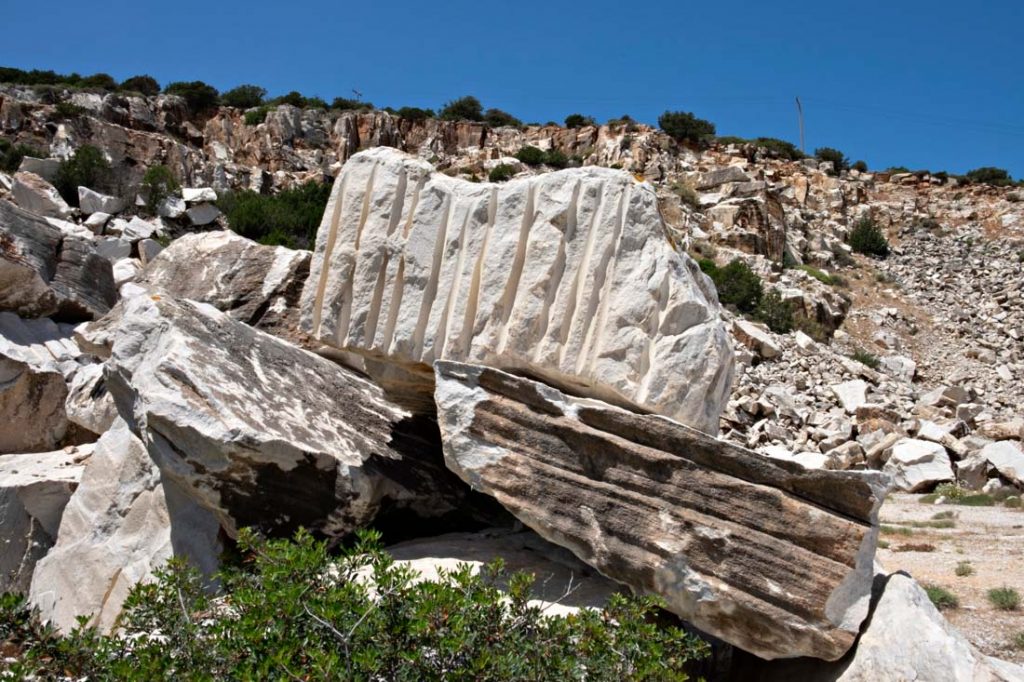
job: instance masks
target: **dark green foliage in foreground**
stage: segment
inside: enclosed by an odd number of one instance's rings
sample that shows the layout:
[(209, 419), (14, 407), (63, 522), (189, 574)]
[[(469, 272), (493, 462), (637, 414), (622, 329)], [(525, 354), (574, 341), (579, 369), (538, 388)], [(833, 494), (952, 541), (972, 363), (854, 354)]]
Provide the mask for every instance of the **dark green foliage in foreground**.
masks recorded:
[(193, 81), (191, 82), (174, 82), (167, 85), (164, 90), (165, 93), (181, 96), (192, 113), (198, 114), (216, 107), (219, 101), (219, 91), (212, 86), (201, 81)]
[(969, 171), (965, 176), (971, 182), (996, 186), (1008, 186), (1014, 184), (1012, 178), (1008, 172), (1004, 169), (993, 167), (983, 167)]
[(69, 159), (62, 161), (54, 178), (53, 185), (68, 204), (72, 206), (78, 206), (78, 187), (83, 186), (98, 192), (109, 191), (113, 178), (111, 166), (99, 149), (90, 145), (82, 145)]
[[(686, 680), (685, 665), (708, 655), (708, 645), (676, 628), (652, 624), (655, 600), (614, 596), (602, 612), (586, 611), (563, 618), (550, 617), (529, 603), (531, 579), (521, 574), (507, 576), (497, 562), (474, 576), (468, 565), (437, 580), (412, 584), (412, 570), (398, 566), (380, 549), (379, 534), (364, 532), (355, 547), (333, 560), (323, 544), (300, 532), (294, 541), (259, 541), (245, 531), (239, 536), (244, 568), (225, 568), (220, 578), (225, 597), (215, 600), (204, 594), (199, 576), (179, 563), (172, 562), (155, 583), (134, 588), (120, 621), (124, 637), (113, 639), (82, 628), (63, 638), (38, 623), (19, 598), (7, 594), (0, 599), (0, 648), (15, 661), (0, 664), (15, 680), (39, 674), (48, 679), (60, 675), (93, 680), (236, 680), (265, 679), (418, 681), (425, 680), (557, 681)], [(507, 583), (507, 595), (497, 587)]]
[(507, 164), (500, 164), (491, 169), (488, 178), (490, 182), (502, 182), (512, 178), (516, 174), (516, 170), (514, 166)]
[(259, 86), (250, 84), (244, 84), (227, 91), (221, 95), (221, 103), (226, 106), (234, 107), (242, 109), (247, 109), (262, 106), (267, 93), (265, 89)]
[(872, 369), (878, 369), (880, 362), (878, 356), (863, 349), (858, 349), (853, 352), (851, 357), (856, 361)]
[(244, 114), (244, 124), (251, 126), (255, 126), (264, 122), (270, 110), (270, 106), (265, 105), (248, 111)]
[(250, 190), (233, 193), (225, 193), (216, 204), (226, 216), (232, 230), (241, 235), (267, 245), (282, 245), (291, 248), (304, 248), (310, 246), (313, 242), (330, 194), (331, 185), (310, 181), (296, 188), (283, 191), (276, 195), (262, 195)]
[(955, 609), (959, 607), (959, 599), (952, 593), (948, 590), (940, 586), (934, 585), (925, 585), (924, 588), (928, 597), (939, 610)]
[(754, 314), (755, 318), (765, 323), (771, 331), (781, 334), (787, 333), (794, 328), (794, 318), (791, 303), (783, 300), (779, 292), (773, 289), (763, 295)]
[(733, 260), (723, 267), (719, 268), (711, 260), (703, 260), (699, 262), (700, 267), (714, 282), (718, 292), (720, 303), (727, 305), (733, 305), (743, 313), (754, 313), (758, 308), (761, 302), (763, 294), (763, 287), (760, 277), (744, 262), (738, 258)]
[(0, 171), (11, 173), (16, 172), (22, 160), (25, 156), (29, 156), (39, 158), (44, 157), (47, 155), (36, 148), (22, 144), (13, 144), (8, 140), (0, 138)]
[(658, 125), (663, 131), (676, 140), (682, 142), (701, 143), (714, 136), (716, 129), (714, 124), (709, 121), (696, 117), (693, 113), (680, 111), (674, 112), (666, 111), (658, 118)]
[(442, 120), (455, 121), (469, 120), (472, 121), (482, 121), (484, 117), (482, 106), (479, 100), (472, 96), (466, 96), (461, 98), (448, 102), (441, 111), (439, 116)]
[(873, 255), (885, 258), (889, 253), (889, 244), (880, 226), (868, 216), (864, 216), (856, 222), (849, 236), (849, 243), (854, 252), (869, 255)]

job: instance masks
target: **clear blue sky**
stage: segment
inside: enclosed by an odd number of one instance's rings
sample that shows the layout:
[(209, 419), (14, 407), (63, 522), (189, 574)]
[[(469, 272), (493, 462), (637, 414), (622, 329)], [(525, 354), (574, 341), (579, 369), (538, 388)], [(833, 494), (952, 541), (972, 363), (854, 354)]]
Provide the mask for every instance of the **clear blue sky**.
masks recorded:
[(877, 169), (894, 165), (960, 172), (987, 164), (1006, 168), (1017, 178), (1024, 176), (1024, 2), (1020, 0), (862, 0), (858, 2), (773, 1), (649, 2), (437, 2), (276, 2), (220, 0), (162, 2), (55, 0), (45, 3), (5, 1), (0, 65), (81, 73), (106, 72), (119, 79), (148, 72), (162, 82), (201, 79), (223, 89), (251, 81), (278, 95), (292, 89), (329, 99), (359, 89), (375, 105), (438, 107), (453, 97), (471, 94), (526, 121), (559, 121), (576, 110), (602, 121), (625, 113), (652, 124), (664, 109), (690, 110), (715, 122), (721, 135), (778, 137), (798, 141), (794, 96), (803, 98), (807, 122), (806, 147), (833, 146)]

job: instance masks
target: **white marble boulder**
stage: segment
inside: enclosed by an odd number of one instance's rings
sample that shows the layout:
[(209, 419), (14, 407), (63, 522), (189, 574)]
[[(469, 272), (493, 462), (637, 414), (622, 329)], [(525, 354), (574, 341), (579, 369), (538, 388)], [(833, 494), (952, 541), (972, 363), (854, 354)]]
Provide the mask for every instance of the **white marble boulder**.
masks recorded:
[(424, 417), (416, 417), (386, 401), (379, 387), (335, 363), (239, 322), (209, 305), (151, 294), (123, 300), (121, 321), (112, 332), (112, 350), (105, 364), (107, 385), (121, 416), (145, 445), (166, 479), (176, 482), (200, 504), (214, 513), (227, 534), (234, 536), (240, 527), (252, 526), (266, 532), (289, 535), (299, 527), (339, 536), (365, 525), (385, 506), (427, 516), (440, 516), (460, 508), (468, 489), (444, 467), (435, 423)]
[(309, 277), (301, 299), (303, 328), (324, 345), (362, 357), (370, 373), (387, 381), (389, 369), (420, 372), (430, 384), (430, 363), (439, 359), (466, 361), (529, 372), (586, 394), (660, 413), (709, 433), (717, 433), (719, 416), (729, 391), (733, 369), (732, 352), (713, 286), (689, 257), (674, 250), (666, 237), (653, 188), (625, 172), (594, 167), (565, 170), (499, 184), (471, 183), (436, 172), (428, 163), (383, 146), (350, 157), (336, 181), (318, 235)]

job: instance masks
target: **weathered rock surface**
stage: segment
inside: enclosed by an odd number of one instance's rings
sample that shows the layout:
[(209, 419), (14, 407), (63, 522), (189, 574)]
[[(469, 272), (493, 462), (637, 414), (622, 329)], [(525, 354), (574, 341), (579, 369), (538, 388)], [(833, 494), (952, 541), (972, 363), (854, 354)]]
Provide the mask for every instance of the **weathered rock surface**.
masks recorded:
[(63, 218), (69, 216), (73, 211), (52, 185), (41, 177), (33, 173), (27, 172), (19, 172), (14, 175), (14, 182), (11, 192), (13, 200), (23, 209), (36, 215)]
[(68, 236), (39, 216), (27, 212), (5, 201), (0, 200), (0, 280), (0, 309), (14, 312), (24, 317), (34, 317), (55, 314), (71, 320), (93, 319), (105, 313), (117, 299), (110, 263), (96, 252), (90, 240), (80, 237)]
[(841, 657), (852, 644), (869, 606), (878, 509), (887, 487), (881, 474), (806, 470), (794, 463), (780, 463), (715, 439), (663, 417), (639, 415), (590, 400), (572, 398), (548, 386), (489, 368), (441, 361), (436, 363), (438, 411), (447, 465), (474, 487), (487, 493), (545, 539), (565, 547), (605, 575), (640, 591), (661, 594), (669, 608), (701, 629), (764, 658), (811, 656), (832, 660)]
[(76, 372), (68, 387), (68, 393), (65, 403), (65, 410), (69, 421), (96, 435), (102, 434), (109, 430), (117, 417), (116, 408), (107, 388), (102, 364), (90, 364), (82, 367)]
[(114, 334), (112, 353), (106, 364), (107, 385), (122, 417), (126, 418), (164, 474), (215, 514), (230, 536), (244, 525), (289, 534), (300, 526), (330, 534), (343, 534), (368, 523), (383, 505), (411, 508), (427, 516), (452, 512), (463, 500), (464, 486), (443, 467), (435, 427), (429, 419), (417, 418), (387, 402), (378, 387), (338, 365), (235, 320), (211, 306), (154, 295), (142, 295), (123, 301), (123, 316)]
[(82, 461), (88, 458), (93, 446), (86, 446), (44, 453), (0, 456), (0, 593), (7, 591), (27, 592), (35, 564), (54, 545), (64, 508), (81, 479), (83, 468)]
[(82, 212), (87, 215), (98, 213), (115, 214), (121, 211), (124, 207), (124, 203), (122, 199), (97, 192), (85, 187), (78, 187), (79, 206)]
[(80, 353), (71, 338), (72, 332), (70, 325), (59, 325), (48, 319), (23, 320), (10, 313), (0, 313), (0, 453), (45, 452), (56, 448), (68, 432), (68, 422), (64, 405), (68, 392), (66, 380), (78, 367), (75, 359)]
[(883, 470), (893, 476), (894, 485), (898, 489), (909, 492), (920, 492), (928, 489), (938, 483), (952, 481), (954, 476), (950, 459), (943, 446), (936, 443), (914, 439), (903, 439), (895, 444)]
[(1024, 486), (1024, 450), (1019, 443), (1012, 441), (1000, 441), (983, 446), (978, 455), (987, 461), (1004, 477), (1017, 485)]
[(95, 616), (90, 622), (105, 631), (111, 628), (130, 589), (139, 582), (152, 580), (154, 571), (174, 556), (184, 557), (207, 575), (216, 569), (220, 547), (216, 519), (173, 485), (163, 480), (142, 444), (120, 420), (99, 439), (78, 487), (65, 509), (54, 548), (35, 566), (29, 600), (40, 609), (41, 616), (65, 632), (73, 628), (79, 615)]
[(1024, 678), (1024, 668), (984, 656), (967, 641), (936, 609), (921, 586), (905, 573), (895, 573), (890, 575), (878, 574), (875, 579), (875, 594), (871, 615), (855, 648), (847, 657), (834, 663), (808, 660), (774, 662), (767, 665), (754, 661), (734, 672), (734, 679), (746, 682), (787, 682), (794, 679), (809, 682), (878, 682), (884, 680), (916, 680), (932, 682), (1021, 682)]
[(719, 415), (731, 382), (732, 356), (714, 290), (690, 258), (675, 251), (667, 241), (653, 190), (624, 172), (586, 167), (496, 185), (468, 183), (435, 172), (430, 164), (382, 147), (349, 158), (336, 182), (319, 231), (309, 279), (303, 294), (303, 327), (328, 346), (424, 369), (436, 359), (466, 360), (525, 370), (614, 402), (626, 402), (667, 415), (708, 433), (717, 433)]
[(280, 335), (297, 328), (299, 295), (308, 272), (311, 253), (282, 247), (264, 246), (229, 231), (188, 234), (174, 241), (151, 261), (135, 282), (140, 285), (179, 298), (185, 298), (207, 303), (229, 314), (232, 318)]
[(419, 574), (419, 580), (438, 580), (442, 569), (452, 571), (467, 563), (475, 572), (497, 559), (501, 559), (508, 574), (524, 572), (535, 576), (530, 604), (545, 610), (546, 615), (566, 615), (584, 608), (603, 608), (611, 595), (623, 589), (580, 561), (566, 549), (550, 543), (530, 531), (515, 532), (503, 529), (491, 529), (473, 533), (453, 533), (413, 540), (390, 546), (386, 549), (398, 563), (408, 566)]

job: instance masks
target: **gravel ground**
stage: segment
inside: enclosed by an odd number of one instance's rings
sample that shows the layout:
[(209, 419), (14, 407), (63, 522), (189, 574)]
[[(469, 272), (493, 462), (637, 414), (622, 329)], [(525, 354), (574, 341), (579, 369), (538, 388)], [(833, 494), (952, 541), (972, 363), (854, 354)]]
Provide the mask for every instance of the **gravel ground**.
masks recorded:
[[(987, 593), (991, 588), (1012, 587), (1024, 596), (1024, 511), (999, 506), (991, 507), (921, 504), (919, 495), (893, 494), (884, 504), (880, 516), (883, 525), (908, 529), (911, 534), (883, 532), (877, 559), (888, 572), (902, 570), (912, 575), (920, 584), (943, 586), (959, 599), (959, 608), (944, 611), (945, 615), (982, 653), (1024, 664), (1024, 649), (1014, 646), (1013, 639), (1024, 630), (1024, 603), (1017, 611), (1000, 611), (988, 602)], [(934, 514), (951, 511), (954, 515), (954, 528), (914, 528), (906, 524), (933, 521)], [(974, 572), (968, 576), (956, 576), (956, 566), (962, 562), (969, 562)], [(934, 551), (897, 551), (909, 545), (933, 545)]]

